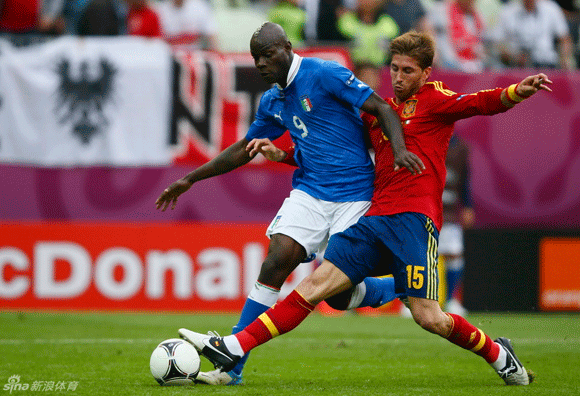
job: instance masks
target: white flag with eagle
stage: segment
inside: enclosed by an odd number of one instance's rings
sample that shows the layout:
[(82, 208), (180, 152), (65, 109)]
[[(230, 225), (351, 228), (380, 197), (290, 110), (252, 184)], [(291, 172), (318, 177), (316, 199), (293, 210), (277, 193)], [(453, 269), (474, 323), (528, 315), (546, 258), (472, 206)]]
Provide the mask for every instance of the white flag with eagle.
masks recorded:
[(171, 49), (161, 41), (134, 37), (118, 38), (91, 38), (63, 37), (46, 43), (22, 48), (13, 47), (5, 40), (0, 41), (0, 162), (40, 166), (155, 166), (171, 164), (172, 155), (168, 142), (171, 110)]

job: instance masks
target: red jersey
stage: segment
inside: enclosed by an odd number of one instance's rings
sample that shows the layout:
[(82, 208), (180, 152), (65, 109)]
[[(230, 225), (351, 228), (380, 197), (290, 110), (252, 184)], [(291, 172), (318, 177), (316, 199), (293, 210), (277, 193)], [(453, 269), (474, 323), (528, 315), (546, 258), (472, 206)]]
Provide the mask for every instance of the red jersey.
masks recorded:
[(407, 150), (420, 157), (426, 168), (420, 175), (413, 175), (405, 168), (395, 172), (393, 168), (394, 158), (388, 139), (384, 135), (376, 118), (368, 114), (361, 115), (368, 130), (375, 153), (375, 175), (374, 190), (371, 206), (365, 216), (388, 215), (406, 212), (417, 212), (428, 216), (440, 231), (442, 223), (442, 197), (446, 176), (445, 160), (455, 121), (477, 115), (491, 115), (503, 112), (509, 109), (501, 102), (501, 88), (469, 94), (458, 94), (450, 91), (443, 82), (427, 82), (417, 93), (400, 105), (396, 104), (394, 98), (386, 99), (392, 108), (397, 112), (402, 122), (404, 137)]

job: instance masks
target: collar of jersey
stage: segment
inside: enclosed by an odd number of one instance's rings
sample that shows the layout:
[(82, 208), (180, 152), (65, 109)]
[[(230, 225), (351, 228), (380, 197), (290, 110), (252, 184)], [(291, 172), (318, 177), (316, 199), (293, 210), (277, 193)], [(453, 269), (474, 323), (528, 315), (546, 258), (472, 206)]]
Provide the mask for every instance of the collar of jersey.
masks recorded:
[[(295, 77), (300, 67), (302, 59), (303, 58), (296, 54), (295, 53), (290, 67), (288, 72), (287, 81), (286, 87), (288, 87), (291, 83)], [(277, 82), (276, 84), (277, 88), (281, 91), (284, 89)]]

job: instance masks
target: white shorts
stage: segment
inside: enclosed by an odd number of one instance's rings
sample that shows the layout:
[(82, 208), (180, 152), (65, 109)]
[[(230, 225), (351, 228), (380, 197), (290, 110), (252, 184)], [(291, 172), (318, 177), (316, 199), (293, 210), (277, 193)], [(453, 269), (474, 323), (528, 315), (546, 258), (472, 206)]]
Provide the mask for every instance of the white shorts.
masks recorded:
[(455, 223), (444, 223), (439, 234), (438, 249), (439, 254), (442, 255), (455, 256), (462, 255), (464, 250), (463, 241), (463, 229), (459, 224)]
[(370, 201), (339, 202), (331, 202), (317, 199), (300, 190), (294, 189), (286, 199), (265, 233), (269, 238), (274, 234), (281, 234), (291, 237), (305, 249), (307, 257), (323, 252), (326, 248), (329, 237), (335, 233), (343, 231), (355, 223), (370, 208)]

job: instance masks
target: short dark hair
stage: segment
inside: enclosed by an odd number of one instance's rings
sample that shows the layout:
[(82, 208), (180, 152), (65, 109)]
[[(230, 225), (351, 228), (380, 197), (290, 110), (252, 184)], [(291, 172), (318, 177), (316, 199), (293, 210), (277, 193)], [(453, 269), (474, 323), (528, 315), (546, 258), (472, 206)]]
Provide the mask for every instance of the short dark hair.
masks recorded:
[(422, 69), (432, 66), (435, 50), (435, 43), (432, 37), (425, 33), (421, 33), (414, 31), (410, 31), (391, 41), (390, 46), (391, 55), (406, 55), (416, 60)]

